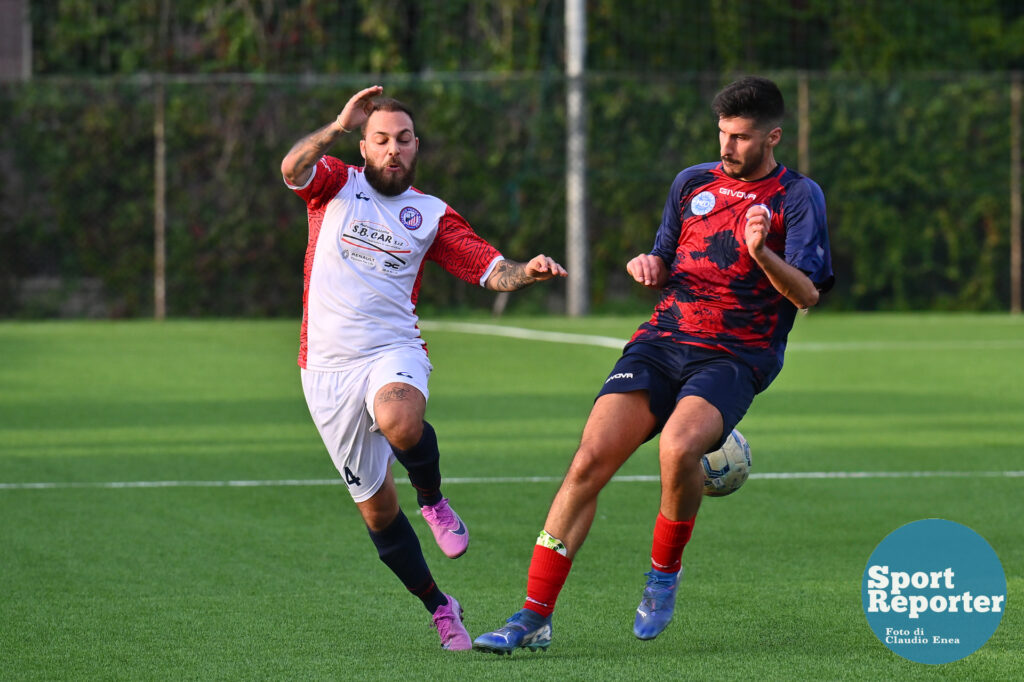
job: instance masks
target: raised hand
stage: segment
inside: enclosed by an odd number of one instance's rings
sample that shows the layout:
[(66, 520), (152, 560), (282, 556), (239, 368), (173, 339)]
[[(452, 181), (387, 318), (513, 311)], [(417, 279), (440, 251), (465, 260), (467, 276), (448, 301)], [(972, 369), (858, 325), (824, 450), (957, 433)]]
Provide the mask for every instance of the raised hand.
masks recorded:
[(767, 207), (760, 203), (749, 208), (746, 213), (745, 242), (751, 256), (756, 257), (763, 247), (770, 228), (771, 212)]
[(368, 117), (372, 107), (372, 99), (382, 94), (383, 86), (376, 85), (362, 90), (352, 96), (336, 119), (336, 125), (341, 128), (343, 132), (350, 132), (364, 124)]

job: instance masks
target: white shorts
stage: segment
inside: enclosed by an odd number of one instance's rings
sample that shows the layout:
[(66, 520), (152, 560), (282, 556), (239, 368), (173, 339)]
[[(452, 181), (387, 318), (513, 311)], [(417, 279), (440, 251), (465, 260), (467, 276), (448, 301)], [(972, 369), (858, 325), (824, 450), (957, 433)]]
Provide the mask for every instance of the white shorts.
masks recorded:
[(377, 492), (386, 479), (389, 467), (395, 459), (390, 445), (380, 432), (373, 413), (373, 404), (376, 393), (385, 385), (398, 382), (413, 386), (422, 393), (425, 399), (429, 397), (428, 380), (432, 368), (423, 349), (407, 347), (386, 352), (366, 364), (345, 371), (323, 372), (300, 369), (303, 390), (310, 413), (335, 466), (345, 482), (354, 501), (363, 502)]

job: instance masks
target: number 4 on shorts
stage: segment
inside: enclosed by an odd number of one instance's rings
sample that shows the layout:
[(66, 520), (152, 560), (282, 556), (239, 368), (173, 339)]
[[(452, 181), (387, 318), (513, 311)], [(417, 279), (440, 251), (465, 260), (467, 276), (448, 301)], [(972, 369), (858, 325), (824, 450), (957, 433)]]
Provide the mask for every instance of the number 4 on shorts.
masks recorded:
[(361, 485), (361, 479), (353, 474), (351, 470), (346, 466), (344, 469), (344, 476), (346, 484), (350, 486), (354, 485), (358, 486)]

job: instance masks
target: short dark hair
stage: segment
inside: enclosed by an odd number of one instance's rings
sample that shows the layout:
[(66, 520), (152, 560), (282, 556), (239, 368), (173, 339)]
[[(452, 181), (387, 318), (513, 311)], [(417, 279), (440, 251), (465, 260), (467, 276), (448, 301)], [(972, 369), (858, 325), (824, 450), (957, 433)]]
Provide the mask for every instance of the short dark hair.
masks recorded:
[(739, 117), (752, 119), (757, 127), (768, 130), (781, 126), (785, 113), (785, 107), (783, 97), (777, 85), (772, 81), (763, 77), (748, 76), (735, 81), (724, 88), (717, 94), (712, 103), (712, 110), (720, 119)]
[[(371, 106), (367, 114), (367, 121), (373, 113), (378, 111), (397, 112), (401, 112), (408, 115), (413, 124), (413, 129), (415, 132), (415, 118), (413, 112), (408, 106), (396, 99), (388, 97), (378, 97), (372, 101)], [(365, 122), (362, 128), (362, 133), (365, 138)]]

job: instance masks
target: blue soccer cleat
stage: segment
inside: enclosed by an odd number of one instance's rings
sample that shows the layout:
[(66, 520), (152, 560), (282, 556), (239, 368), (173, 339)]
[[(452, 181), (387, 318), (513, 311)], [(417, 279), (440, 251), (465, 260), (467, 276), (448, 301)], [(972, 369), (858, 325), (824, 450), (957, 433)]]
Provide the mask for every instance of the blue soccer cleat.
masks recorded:
[(642, 640), (649, 640), (658, 636), (668, 625), (672, 621), (678, 584), (682, 575), (682, 569), (676, 573), (665, 573), (653, 569), (645, 574), (648, 578), (641, 601), (637, 609), (633, 630), (636, 637)]
[(517, 648), (527, 648), (534, 652), (538, 649), (546, 650), (550, 644), (552, 631), (551, 624), (551, 616), (543, 617), (528, 609), (522, 609), (507, 619), (507, 625), (495, 631), (481, 635), (474, 640), (472, 649), (501, 655), (510, 653)]

